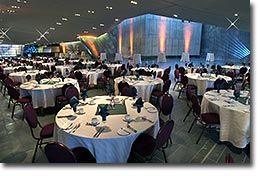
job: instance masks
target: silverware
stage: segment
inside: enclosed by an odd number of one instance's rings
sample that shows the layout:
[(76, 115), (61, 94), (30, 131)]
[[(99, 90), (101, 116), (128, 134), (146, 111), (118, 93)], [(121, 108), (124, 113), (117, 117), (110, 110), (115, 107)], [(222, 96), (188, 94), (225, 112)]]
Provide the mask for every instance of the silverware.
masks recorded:
[(142, 120), (147, 121), (151, 123), (153, 123), (155, 122), (149, 119), (144, 116), (140, 118), (142, 118)]
[(74, 127), (70, 129), (69, 133), (73, 133), (80, 127), (80, 123), (74, 126)]
[(121, 131), (122, 130), (127, 133), (130, 134), (132, 134), (124, 128), (121, 127)]
[(132, 131), (136, 133), (138, 131), (132, 127), (128, 124), (127, 123), (127, 128), (128, 128)]
[(99, 128), (95, 134), (93, 136), (94, 138), (98, 135), (102, 128)]
[(71, 124), (67, 127), (63, 129), (65, 130), (69, 130), (68, 129), (72, 128), (73, 124), (74, 123), (69, 123)]
[(99, 129), (99, 132), (96, 136), (96, 138), (98, 138), (100, 134), (104, 131), (105, 128), (102, 127), (100, 131)]

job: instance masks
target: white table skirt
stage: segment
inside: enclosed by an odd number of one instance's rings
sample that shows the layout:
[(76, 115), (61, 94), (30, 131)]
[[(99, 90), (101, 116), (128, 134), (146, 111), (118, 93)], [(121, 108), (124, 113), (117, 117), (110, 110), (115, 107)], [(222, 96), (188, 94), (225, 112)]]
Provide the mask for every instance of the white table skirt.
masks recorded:
[(85, 77), (89, 76), (89, 84), (91, 85), (95, 85), (99, 84), (97, 82), (98, 78), (101, 78), (103, 74), (104, 71), (106, 71), (102, 69), (101, 71), (100, 69), (94, 70), (88, 70), (84, 69), (82, 70), (78, 70), (81, 71), (84, 78), (87, 78)]
[(114, 80), (114, 85), (115, 95), (119, 95), (118, 84), (118, 83), (123, 80), (127, 82), (128, 82), (129, 85), (133, 85), (137, 90), (137, 95), (138, 97), (142, 97), (145, 101), (149, 102), (151, 94), (154, 89), (157, 89), (162, 90), (163, 82), (163, 80), (159, 78), (153, 79), (153, 77), (151, 76), (141, 76), (139, 77), (145, 79), (143, 80), (132, 81), (131, 78), (136, 78), (136, 76), (125, 76), (125, 80), (124, 77), (119, 77), (115, 79)]
[(31, 80), (35, 80), (35, 78), (36, 74), (41, 73), (39, 74), (44, 74), (45, 70), (37, 71), (39, 70), (30, 70), (26, 72), (25, 71), (17, 72), (10, 73), (9, 76), (13, 81), (17, 81), (22, 83), (27, 82), (26, 76), (29, 75), (31, 76)]
[(231, 77), (219, 75), (216, 78), (215, 74), (207, 74), (211, 76), (212, 77), (210, 77), (205, 74), (204, 73), (202, 78), (199, 73), (189, 73), (185, 75), (188, 77), (188, 83), (191, 84), (196, 85), (197, 87), (197, 95), (203, 95), (205, 93), (206, 89), (206, 88), (210, 88), (214, 87), (214, 83), (217, 78), (222, 78), (226, 80), (227, 81), (231, 81), (232, 79)]
[[(37, 82), (36, 81), (32, 81), (23, 83), (20, 87), (20, 93), (21, 97), (23, 97), (31, 95), (32, 99), (33, 107), (36, 108), (42, 107), (44, 108), (51, 107), (55, 107), (55, 102), (56, 96), (61, 95), (62, 93), (61, 89), (64, 84), (67, 83), (72, 83), (80, 92), (79, 85), (76, 79), (66, 78), (64, 82), (60, 82), (56, 84), (52, 85), (44, 84), (39, 84), (39, 87), (35, 87), (35, 86)], [(61, 80), (58, 78), (54, 78), (51, 80)], [(47, 79), (43, 79), (42, 81), (46, 80)]]
[[(97, 108), (98, 104), (105, 104), (109, 103), (109, 96), (94, 96), (95, 105), (90, 105), (80, 106), (80, 108), (83, 108), (86, 113), (82, 115), (78, 115), (74, 120), (68, 120), (68, 118), (57, 118), (59, 116), (74, 114), (73, 110), (64, 108), (57, 114), (56, 118), (56, 125), (54, 133), (54, 138), (55, 140), (64, 144), (70, 148), (79, 147), (83, 146), (89, 149), (92, 154), (96, 159), (97, 163), (126, 163), (129, 156), (131, 150), (132, 144), (138, 136), (140, 134), (144, 132), (150, 134), (155, 138), (160, 127), (159, 126), (158, 111), (155, 109), (155, 112), (148, 112), (145, 107), (151, 107), (155, 108), (152, 104), (145, 102), (143, 107), (140, 113), (137, 113), (137, 109), (132, 107), (133, 99), (129, 98), (125, 100), (126, 110), (133, 120), (141, 116), (145, 116), (153, 121), (153, 123), (146, 121), (134, 121), (129, 124), (138, 131), (136, 133), (127, 128), (127, 122), (123, 121), (125, 114), (113, 115), (108, 115), (105, 123), (101, 121), (101, 115), (95, 115)], [(79, 128), (73, 133), (69, 133), (69, 130), (62, 130), (71, 124), (81, 124), (80, 128)], [(90, 125), (86, 125), (85, 126), (86, 122), (91, 122), (92, 117), (97, 117), (100, 123), (99, 125), (95, 127)], [(98, 138), (94, 138), (93, 136), (96, 132), (98, 128), (104, 126), (107, 128)], [(125, 128), (132, 134), (122, 136), (117, 133), (121, 127)], [(128, 97), (117, 96), (121, 100)], [(88, 98), (85, 102), (91, 102), (89, 101), (94, 98)]]
[(156, 73), (156, 78), (160, 72), (161, 76), (162, 75), (164, 71), (164, 69), (162, 68), (149, 68), (148, 70), (148, 67), (138, 67), (140, 68), (135, 67), (130, 70), (134, 72), (141, 69), (145, 69), (143, 70), (151, 72), (149, 71), (155, 71)]
[[(201, 105), (201, 113), (206, 113), (210, 112), (214, 113), (218, 113), (220, 117), (220, 127), (219, 140), (222, 141), (229, 141), (235, 146), (239, 148), (245, 148), (246, 146), (250, 141), (250, 105), (245, 105), (239, 102), (235, 102), (234, 106), (228, 107), (224, 107), (231, 104), (225, 102), (231, 97), (224, 97), (224, 93), (225, 94), (232, 97), (233, 95), (233, 91), (227, 92), (226, 90), (222, 90), (220, 91), (221, 95), (215, 92), (217, 91), (215, 90), (208, 92), (204, 94)], [(246, 93), (243, 95), (246, 96)]]

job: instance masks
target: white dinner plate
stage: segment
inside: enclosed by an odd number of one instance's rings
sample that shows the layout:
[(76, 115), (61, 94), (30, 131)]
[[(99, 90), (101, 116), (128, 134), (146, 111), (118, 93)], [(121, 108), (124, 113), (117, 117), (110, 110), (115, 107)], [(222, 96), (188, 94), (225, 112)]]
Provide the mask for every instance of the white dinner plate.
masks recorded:
[(250, 113), (250, 110), (246, 109), (242, 110), (247, 113)]
[(126, 129), (125, 130), (121, 129), (120, 128), (117, 132), (118, 135), (122, 136), (126, 136), (131, 134), (131, 132)]
[(148, 112), (152, 113), (156, 113), (157, 111), (158, 110), (154, 107), (150, 107), (146, 108)]

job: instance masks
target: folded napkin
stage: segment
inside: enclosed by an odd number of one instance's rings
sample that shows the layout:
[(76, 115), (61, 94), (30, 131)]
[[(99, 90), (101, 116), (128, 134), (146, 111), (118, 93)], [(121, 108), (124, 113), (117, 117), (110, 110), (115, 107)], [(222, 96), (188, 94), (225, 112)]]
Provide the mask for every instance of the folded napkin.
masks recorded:
[(79, 104), (79, 101), (77, 97), (73, 96), (70, 100), (69, 103), (71, 107), (72, 109), (73, 107), (73, 111), (76, 112), (78, 104)]
[(31, 75), (27, 74), (29, 75), (25, 75), (27, 76), (25, 77), (28, 82), (31, 80)]
[(88, 94), (86, 89), (85, 89), (81, 92), (81, 96), (83, 100), (84, 102), (87, 97), (88, 99)]
[(109, 115), (108, 110), (109, 112), (108, 108), (108, 104), (104, 105), (105, 106), (98, 105), (98, 110), (99, 114), (102, 118), (102, 121), (106, 121), (106, 117)]
[(39, 74), (37, 74), (35, 78), (35, 79), (38, 83), (39, 85), (41, 80), (41, 75)]
[(137, 112), (140, 113), (141, 111), (142, 106), (143, 108), (143, 101), (141, 97), (139, 97), (133, 105), (134, 106), (138, 107), (137, 108)]
[(137, 95), (137, 90), (133, 85), (131, 88), (131, 97), (133, 97), (133, 100)]

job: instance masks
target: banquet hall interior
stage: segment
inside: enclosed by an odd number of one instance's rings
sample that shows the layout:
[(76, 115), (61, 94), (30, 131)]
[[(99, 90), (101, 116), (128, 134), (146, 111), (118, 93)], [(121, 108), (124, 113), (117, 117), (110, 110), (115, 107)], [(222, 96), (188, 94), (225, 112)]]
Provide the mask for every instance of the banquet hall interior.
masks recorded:
[(0, 11), (0, 146), (0, 162), (5, 164), (56, 163), (70, 163), (123, 164), (155, 163), (177, 165), (249, 166), (252, 162), (250, 151), (251, 136), (250, 103), (251, 98), (250, 83), (251, 44), (250, 33), (250, 1), (240, 0), (199, 0), (195, 1), (189, 0), (98, 0), (94, 2), (89, 0), (66, 1), (50, 0), (2, 0)]

